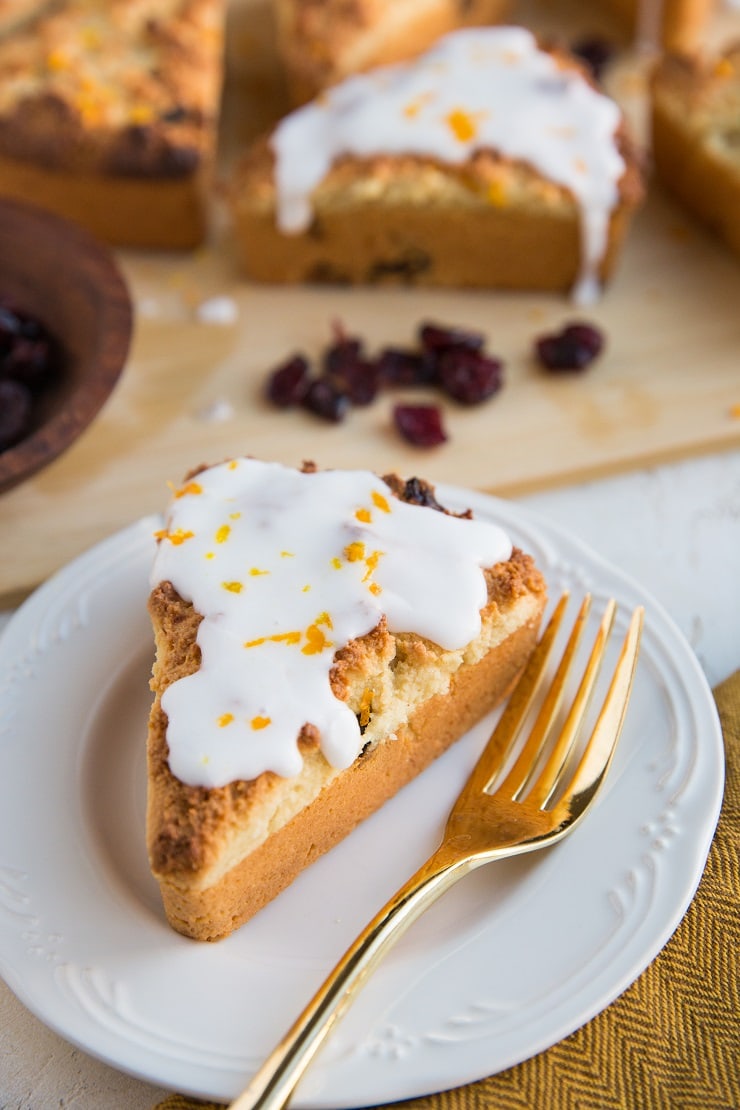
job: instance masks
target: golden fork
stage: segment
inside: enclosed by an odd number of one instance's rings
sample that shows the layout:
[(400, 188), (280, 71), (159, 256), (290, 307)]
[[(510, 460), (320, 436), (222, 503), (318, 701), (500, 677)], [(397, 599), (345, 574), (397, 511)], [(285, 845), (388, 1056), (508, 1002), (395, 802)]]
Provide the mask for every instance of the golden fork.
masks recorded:
[(585, 815), (607, 773), (622, 728), (636, 664), (643, 620), (642, 607), (633, 612), (609, 688), (590, 736), (579, 752), (577, 741), (609, 639), (616, 610), (615, 601), (608, 601), (579, 685), (561, 728), (555, 731), (566, 683), (590, 610), (590, 597), (584, 599), (555, 673), (520, 752), (515, 756), (517, 738), (541, 687), (549, 654), (559, 629), (568, 599), (567, 593), (560, 600), (491, 737), (450, 812), (441, 845), (366, 926), (241, 1095), (230, 1105), (230, 1110), (275, 1110), (286, 1106), (313, 1056), (387, 951), (413, 921), (461, 877), (482, 864), (549, 846), (569, 834)]

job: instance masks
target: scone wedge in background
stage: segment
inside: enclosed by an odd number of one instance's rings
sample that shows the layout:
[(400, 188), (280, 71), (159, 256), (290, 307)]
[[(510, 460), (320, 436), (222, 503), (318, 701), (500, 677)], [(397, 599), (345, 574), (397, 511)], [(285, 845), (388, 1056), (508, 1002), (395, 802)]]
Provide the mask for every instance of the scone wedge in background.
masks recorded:
[(407, 60), (427, 49), (441, 36), (461, 27), (501, 22), (506, 17), (511, 6), (510, 0), (419, 0), (357, 0), (349, 5), (343, 0), (275, 0), (277, 47), (285, 72), (287, 86), (293, 102), (297, 104), (307, 101), (324, 89), (352, 74), (390, 63)]
[(187, 248), (201, 243), (207, 228), (207, 199), (214, 161), (222, 81), (222, 48), (225, 0), (62, 0), (55, 4), (26, 5), (26, 18), (0, 30), (0, 194), (40, 205), (86, 226), (93, 234), (113, 245), (160, 248)]
[(546, 599), (545, 582), (530, 556), (515, 548), (497, 525), (442, 510), (427, 483), (357, 471), (298, 470), (252, 459), (237, 459), (192, 473), (173, 497), (158, 541), (149, 606), (157, 645), (151, 685), (155, 695), (149, 724), (147, 838), (150, 861), (171, 926), (196, 940), (215, 940), (230, 934), (428, 765), (506, 696), (534, 648)]
[(706, 226), (722, 238), (740, 256), (740, 47), (739, 43), (719, 56), (665, 56), (657, 66), (652, 79), (652, 138), (655, 175), (663, 187)]
[(642, 177), (619, 107), (593, 86), (573, 59), (543, 49), (524, 27), (463, 29), (446, 36), (420, 59), (349, 78), (283, 119), (272, 134), (249, 151), (234, 172), (230, 192), (237, 243), (246, 273), (257, 281), (367, 283), (394, 281), (440, 286), (574, 291), (580, 299), (593, 298), (614, 268), (632, 214), (642, 198)]
[(670, 52), (684, 52), (696, 49), (704, 31), (714, 12), (720, 5), (720, 0), (605, 0), (605, 6), (615, 12), (638, 45), (651, 47)]

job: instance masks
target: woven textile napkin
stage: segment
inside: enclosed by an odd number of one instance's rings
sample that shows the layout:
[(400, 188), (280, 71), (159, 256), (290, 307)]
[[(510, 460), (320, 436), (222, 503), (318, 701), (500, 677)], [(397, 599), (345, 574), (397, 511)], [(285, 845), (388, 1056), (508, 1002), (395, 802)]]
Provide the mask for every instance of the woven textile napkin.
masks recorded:
[[(632, 986), (609, 1007), (568, 1038), (539, 1055), (504, 1072), (462, 1088), (403, 1103), (403, 1110), (672, 1110), (740, 1110), (740, 670), (715, 690), (725, 741), (727, 774), (723, 807), (702, 880), (688, 912), (668, 944)], [(216, 1105), (174, 1094), (159, 1104), (154, 1110), (220, 1110)]]

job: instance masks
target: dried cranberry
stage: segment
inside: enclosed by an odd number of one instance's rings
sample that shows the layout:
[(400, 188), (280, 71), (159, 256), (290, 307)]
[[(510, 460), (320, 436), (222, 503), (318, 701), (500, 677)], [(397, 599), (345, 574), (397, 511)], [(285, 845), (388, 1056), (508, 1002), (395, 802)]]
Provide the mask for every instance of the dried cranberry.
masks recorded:
[(358, 359), (355, 363), (345, 365), (343, 375), (335, 379), (334, 383), (340, 392), (346, 393), (352, 403), (356, 405), (369, 405), (376, 397), (380, 388), (380, 376), (377, 364), (367, 359)]
[(347, 395), (337, 390), (331, 382), (324, 378), (313, 380), (309, 386), (302, 404), (310, 411), (326, 420), (337, 423), (342, 421), (349, 410), (350, 402)]
[(0, 300), (0, 358), (9, 352), (17, 341), (20, 334), (21, 326), (18, 316), (13, 310), (7, 302)]
[(30, 390), (22, 383), (9, 379), (0, 381), (0, 452), (12, 447), (23, 439), (31, 431), (33, 402)]
[(475, 351), (479, 351), (484, 347), (485, 338), (481, 333), (454, 327), (449, 327), (431, 323), (424, 323), (419, 328), (419, 340), (423, 348), (430, 352), (437, 353), (452, 348), (457, 349), (461, 348)]
[(383, 350), (377, 360), (377, 364), (380, 380), (384, 384), (390, 386), (411, 386), (436, 384), (438, 375), (436, 359), (425, 352), (420, 353), (402, 348), (388, 347)]
[(448, 439), (443, 427), (441, 412), (437, 406), (422, 405), (424, 406), (396, 405), (393, 411), (394, 422), (401, 435), (411, 444), (422, 447), (430, 447), (439, 445)]
[(404, 490), (402, 499), (406, 502), (432, 508), (439, 511), (445, 511), (435, 498), (433, 489), (427, 482), (416, 477), (412, 477), (405, 482)]
[(271, 372), (268, 379), (266, 391), (268, 399), (277, 406), (284, 408), (300, 404), (303, 400), (309, 387), (309, 365), (307, 359), (300, 354), (296, 354)]
[(439, 373), (440, 383), (445, 392), (454, 399), (462, 403), (471, 405), (480, 403), (498, 391), (503, 384), (503, 366), (500, 360), (484, 355), (472, 350), (459, 349), (446, 351), (440, 358)]
[(535, 352), (539, 360), (546, 369), (553, 371), (584, 370), (601, 352), (604, 345), (604, 337), (602, 331), (587, 323), (578, 322), (566, 326), (558, 333), (542, 336), (535, 341)]
[(16, 341), (0, 360), (0, 377), (6, 377), (22, 382), (33, 391), (37, 391), (53, 381), (59, 368), (58, 359), (50, 341), (42, 335), (37, 338), (18, 337)]
[(614, 46), (605, 39), (598, 37), (589, 37), (578, 41), (572, 47), (572, 53), (586, 64), (596, 82), (601, 81), (605, 69), (614, 56), (615, 50)]
[(323, 363), (325, 372), (329, 374), (342, 373), (345, 366), (356, 361), (364, 356), (363, 345), (360, 339), (343, 335), (325, 349)]

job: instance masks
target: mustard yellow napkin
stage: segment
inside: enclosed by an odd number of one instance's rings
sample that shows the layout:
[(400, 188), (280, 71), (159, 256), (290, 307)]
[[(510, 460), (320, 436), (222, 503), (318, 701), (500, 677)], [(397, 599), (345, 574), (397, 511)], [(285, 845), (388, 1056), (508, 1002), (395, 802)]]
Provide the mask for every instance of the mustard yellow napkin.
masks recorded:
[[(740, 1106), (740, 670), (715, 690), (725, 741), (727, 775), (722, 812), (701, 883), (690, 908), (670, 942), (632, 986), (608, 1008), (568, 1038), (539, 1055), (507, 1071), (465, 1087), (404, 1103), (404, 1110), (660, 1110), (738, 1110)], [(199, 1102), (180, 1095), (171, 1095), (154, 1110), (221, 1110), (216, 1104)]]

